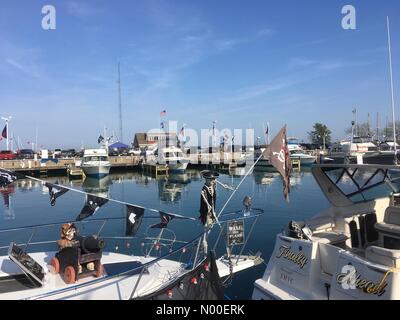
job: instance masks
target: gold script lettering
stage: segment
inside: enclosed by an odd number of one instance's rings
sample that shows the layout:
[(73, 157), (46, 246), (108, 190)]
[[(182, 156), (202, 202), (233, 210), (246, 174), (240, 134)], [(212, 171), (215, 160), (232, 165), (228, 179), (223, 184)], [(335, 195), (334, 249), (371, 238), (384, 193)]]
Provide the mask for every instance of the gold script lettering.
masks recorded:
[(300, 266), (301, 269), (305, 266), (308, 260), (305, 256), (303, 252), (295, 252), (291, 250), (291, 247), (286, 246), (282, 245), (279, 249), (279, 254), (275, 257), (279, 258), (283, 258), (296, 264)]

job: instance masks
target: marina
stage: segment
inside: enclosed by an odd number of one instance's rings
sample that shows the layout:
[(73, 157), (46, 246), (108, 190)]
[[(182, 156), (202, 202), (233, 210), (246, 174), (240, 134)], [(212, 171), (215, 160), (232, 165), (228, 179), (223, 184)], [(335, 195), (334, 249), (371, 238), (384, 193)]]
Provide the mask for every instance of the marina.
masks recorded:
[[(249, 4), (242, 1), (137, 1), (119, 0), (114, 3), (66, 0), (45, 5), (39, 1), (3, 0), (0, 47), (0, 300), (127, 300), (148, 317), (164, 314), (188, 317), (196, 315), (240, 316), (254, 313), (244, 301), (251, 300), (264, 311), (277, 300), (400, 300), (400, 126), (397, 96), (400, 24), (397, 18), (400, 2), (385, 0), (378, 3), (358, 0), (351, 4), (257, 0)], [(197, 309), (180, 307), (181, 300), (199, 304)], [(141, 310), (144, 300), (152, 302), (151, 307)]]

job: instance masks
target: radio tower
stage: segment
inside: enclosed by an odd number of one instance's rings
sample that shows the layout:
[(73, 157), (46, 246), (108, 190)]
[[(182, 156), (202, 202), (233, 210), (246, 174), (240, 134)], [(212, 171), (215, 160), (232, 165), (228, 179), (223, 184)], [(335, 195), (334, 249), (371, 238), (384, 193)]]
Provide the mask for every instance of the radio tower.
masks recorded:
[(120, 63), (118, 63), (118, 89), (119, 107), (119, 138), (120, 142), (123, 142), (123, 136), (122, 119), (122, 111), (121, 94), (121, 88), (120, 71)]

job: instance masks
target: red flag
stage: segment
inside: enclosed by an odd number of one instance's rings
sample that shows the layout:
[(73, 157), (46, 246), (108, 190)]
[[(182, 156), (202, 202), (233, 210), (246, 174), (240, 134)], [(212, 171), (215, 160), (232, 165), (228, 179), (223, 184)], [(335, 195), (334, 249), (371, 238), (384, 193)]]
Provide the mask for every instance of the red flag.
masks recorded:
[(288, 201), (288, 197), (290, 190), (290, 179), (291, 165), (289, 152), (287, 144), (286, 131), (286, 124), (279, 132), (277, 136), (272, 140), (271, 144), (267, 147), (263, 153), (264, 157), (269, 160), (270, 164), (274, 166), (282, 176), (283, 180), (283, 190), (285, 199)]
[(166, 110), (164, 110), (160, 112), (160, 115), (161, 117), (166, 115)]

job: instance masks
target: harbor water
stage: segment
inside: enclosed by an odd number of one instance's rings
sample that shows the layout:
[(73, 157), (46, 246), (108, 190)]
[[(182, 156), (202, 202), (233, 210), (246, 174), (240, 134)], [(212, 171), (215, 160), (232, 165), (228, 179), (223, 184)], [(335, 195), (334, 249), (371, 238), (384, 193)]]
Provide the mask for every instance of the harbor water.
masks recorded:
[[(113, 173), (102, 179), (70, 180), (66, 177), (56, 176), (42, 179), (87, 192), (158, 210), (196, 218), (196, 221), (187, 221), (176, 219), (170, 222), (169, 229), (173, 230), (173, 238), (188, 240), (201, 232), (203, 228), (198, 218), (199, 212), (200, 191), (204, 183), (199, 170), (190, 169), (185, 174), (155, 177), (136, 171)], [(250, 237), (244, 254), (261, 252), (263, 260), (267, 263), (273, 250), (276, 234), (285, 227), (290, 220), (303, 220), (311, 217), (330, 205), (316, 183), (309, 168), (302, 168), (301, 172), (294, 172), (291, 179), (290, 202), (285, 202), (282, 191), (282, 180), (278, 173), (253, 171), (245, 180), (227, 207), (226, 212), (235, 211), (243, 208), (242, 200), (246, 195), (253, 198), (253, 207), (263, 209), (264, 213), (257, 221)], [(27, 179), (17, 181), (6, 188), (0, 190), (4, 201), (0, 201), (0, 229), (66, 221), (74, 221), (82, 208), (86, 198), (83, 194), (71, 191), (59, 198), (55, 206), (50, 206), (48, 191), (41, 183)], [(225, 291), (228, 299), (251, 299), (254, 281), (262, 276), (267, 264), (261, 264), (255, 268), (234, 275), (231, 285)], [(125, 205), (109, 202), (98, 210), (92, 218), (126, 217)], [(219, 182), (236, 187), (246, 172), (246, 168), (237, 168), (233, 171), (220, 172)], [(106, 249), (123, 252), (136, 249), (140, 253), (140, 241), (127, 242), (122, 246), (109, 242)], [(220, 210), (232, 191), (217, 185), (217, 213)], [(124, 235), (125, 222), (107, 225), (102, 234)], [(152, 213), (153, 218), (141, 225), (142, 234), (149, 231), (148, 226), (157, 222), (157, 213)], [(0, 234), (1, 246), (6, 246), (12, 241), (16, 241), (11, 234)], [(212, 239), (218, 233), (218, 226), (214, 226)], [(34, 251), (44, 249), (39, 246), (29, 249)], [(38, 234), (34, 236), (38, 241), (42, 237)], [(25, 238), (19, 241), (29, 240)]]

